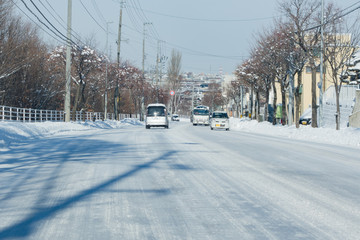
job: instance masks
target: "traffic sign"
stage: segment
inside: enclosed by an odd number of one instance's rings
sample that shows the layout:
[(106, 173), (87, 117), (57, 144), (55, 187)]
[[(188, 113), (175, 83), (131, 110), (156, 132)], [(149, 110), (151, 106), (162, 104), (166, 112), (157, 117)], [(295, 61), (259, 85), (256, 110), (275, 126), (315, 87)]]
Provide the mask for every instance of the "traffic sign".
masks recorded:
[(175, 91), (173, 90), (171, 90), (170, 93), (171, 96), (175, 95)]

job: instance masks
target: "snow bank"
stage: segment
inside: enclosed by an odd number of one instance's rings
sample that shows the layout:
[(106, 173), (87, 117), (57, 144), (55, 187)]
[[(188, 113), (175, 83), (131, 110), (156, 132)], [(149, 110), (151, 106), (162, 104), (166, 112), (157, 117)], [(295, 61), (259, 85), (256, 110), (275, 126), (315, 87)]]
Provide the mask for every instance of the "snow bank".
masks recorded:
[(0, 152), (6, 150), (9, 143), (23, 140), (33, 138), (38, 138), (57, 134), (74, 132), (75, 131), (83, 131), (93, 129), (105, 129), (122, 128), (135, 125), (144, 125), (139, 120), (135, 119), (125, 119), (120, 121), (111, 121), (79, 122), (71, 122), (67, 123), (63, 122), (51, 122), (33, 123), (11, 122), (0, 122)]
[[(294, 126), (287, 126), (277, 125), (273, 126), (271, 123), (265, 122), (258, 123), (257, 121), (244, 118), (240, 119), (231, 118), (230, 123), (231, 131), (240, 131), (256, 133), (301, 140), (312, 141), (340, 145), (345, 145), (355, 147), (360, 147), (360, 128), (343, 128), (338, 131), (332, 128), (327, 127), (321, 128), (313, 128), (310, 126), (302, 126), (298, 129)], [(6, 150), (10, 142), (15, 142), (32, 138), (37, 138), (60, 134), (68, 134), (72, 132), (85, 131), (93, 129), (109, 129), (124, 128), (142, 125), (144, 124), (136, 119), (125, 119), (120, 121), (70, 122), (71, 123), (57, 122), (29, 123), (13, 122), (0, 122), (0, 152)], [(181, 121), (187, 124), (188, 120), (186, 121)]]
[(332, 144), (353, 146), (360, 147), (360, 128), (352, 128), (350, 127), (341, 129), (337, 131), (333, 128), (326, 127), (320, 128), (313, 128), (310, 126), (301, 126), (297, 129), (295, 125), (291, 126), (273, 125), (268, 122), (263, 122), (259, 123), (255, 120), (250, 120), (245, 118), (241, 119), (237, 119), (231, 118), (230, 123), (231, 130), (239, 131), (252, 132), (269, 135), (282, 137), (302, 140), (309, 141), (313, 141)]

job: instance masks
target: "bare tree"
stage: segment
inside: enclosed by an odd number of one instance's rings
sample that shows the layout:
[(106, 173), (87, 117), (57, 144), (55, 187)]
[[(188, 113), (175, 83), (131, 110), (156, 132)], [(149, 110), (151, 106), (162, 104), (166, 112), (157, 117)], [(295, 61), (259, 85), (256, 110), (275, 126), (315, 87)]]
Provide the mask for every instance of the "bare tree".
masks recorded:
[(242, 109), (239, 109), (241, 104), (244, 104), (240, 102), (244, 99), (240, 98), (243, 96), (244, 92), (244, 87), (241, 82), (237, 79), (238, 80), (231, 81), (231, 82), (226, 91), (227, 99), (228, 97), (229, 101), (233, 101), (234, 103), (233, 109), (234, 107), (235, 109), (235, 117), (240, 117), (243, 113), (242, 114)]
[(324, 33), (325, 37), (325, 44), (324, 55), (326, 62), (329, 66), (331, 78), (331, 82), (334, 84), (336, 100), (336, 130), (340, 130), (340, 93), (342, 85), (342, 81), (340, 79), (340, 75), (348, 70), (348, 66), (349, 60), (356, 50), (360, 40), (360, 37), (358, 19), (351, 24), (348, 24), (344, 19), (340, 17), (343, 13), (332, 5), (329, 5), (327, 9), (327, 14), (325, 14), (331, 18), (327, 20), (326, 32)]
[(261, 87), (261, 83), (257, 74), (258, 70), (254, 61), (255, 60), (251, 58), (245, 61), (244, 61), (242, 65), (238, 66), (235, 72), (235, 75), (240, 82), (244, 83), (245, 86), (249, 89), (250, 93), (250, 106), (248, 106), (249, 114), (253, 120), (256, 116), (257, 118), (256, 109), (256, 99), (257, 94), (256, 93)]
[(205, 92), (204, 97), (202, 100), (202, 104), (209, 106), (210, 110), (211, 111), (222, 110), (222, 106), (223, 106), (225, 102), (225, 98), (223, 97), (220, 84), (216, 83), (210, 83), (208, 87), (208, 90), (209, 91)]
[(297, 45), (301, 48), (309, 62), (312, 74), (312, 120), (312, 127), (317, 127), (317, 117), (316, 78), (317, 67), (316, 60), (318, 59), (319, 51), (320, 32), (320, 28), (313, 28), (319, 25), (319, 12), (321, 1), (303, 0), (284, 0), (280, 5), (280, 9), (282, 13), (284, 13), (287, 19), (292, 26), (295, 35), (293, 39)]
[(11, 5), (10, 1), (0, 1), (0, 92), (0, 104), (22, 107), (38, 108), (42, 109), (53, 106), (53, 98), (58, 90), (50, 77), (47, 61), (48, 50), (46, 46), (40, 39), (36, 27), (28, 23), (24, 23), (20, 18), (11, 14)]
[(25, 35), (28, 36), (29, 24), (24, 25), (20, 18), (12, 16), (12, 10), (13, 4), (9, 1), (0, 0), (0, 5), (0, 80), (9, 76), (20, 70), (22, 67), (28, 63), (29, 58), (23, 54), (21, 54), (26, 48), (26, 39)]

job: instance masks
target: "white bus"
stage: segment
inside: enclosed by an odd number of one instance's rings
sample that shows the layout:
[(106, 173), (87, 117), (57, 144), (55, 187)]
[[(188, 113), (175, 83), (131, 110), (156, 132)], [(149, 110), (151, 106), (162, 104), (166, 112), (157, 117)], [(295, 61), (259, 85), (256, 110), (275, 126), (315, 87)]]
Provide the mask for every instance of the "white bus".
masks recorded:
[(202, 124), (208, 126), (209, 126), (210, 122), (210, 118), (209, 107), (205, 106), (197, 106), (192, 110), (191, 119), (192, 122), (194, 126), (199, 125), (197, 124)]

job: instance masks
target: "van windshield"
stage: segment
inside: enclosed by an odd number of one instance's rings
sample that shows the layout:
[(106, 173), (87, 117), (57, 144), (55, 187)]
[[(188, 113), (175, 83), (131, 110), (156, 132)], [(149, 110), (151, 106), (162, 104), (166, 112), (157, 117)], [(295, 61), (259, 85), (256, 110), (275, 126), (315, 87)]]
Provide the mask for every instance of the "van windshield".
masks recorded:
[(148, 107), (147, 112), (147, 116), (165, 116), (165, 108), (160, 106), (155, 106), (157, 107)]
[(193, 112), (194, 115), (209, 115), (209, 110), (205, 109), (194, 109)]

